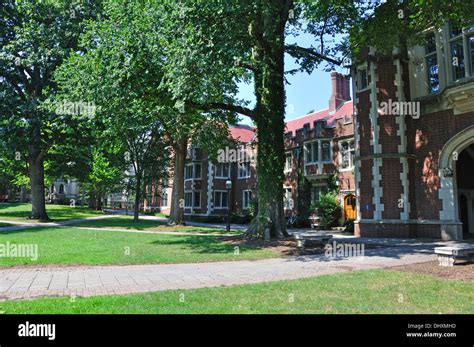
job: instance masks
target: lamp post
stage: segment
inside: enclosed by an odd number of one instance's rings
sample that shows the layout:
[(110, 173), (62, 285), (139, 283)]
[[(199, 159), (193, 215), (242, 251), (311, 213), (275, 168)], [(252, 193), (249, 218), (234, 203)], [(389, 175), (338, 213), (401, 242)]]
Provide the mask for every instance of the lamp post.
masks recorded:
[(230, 231), (230, 191), (232, 186), (232, 182), (231, 180), (227, 180), (226, 182), (227, 196), (227, 224), (226, 229), (228, 234)]

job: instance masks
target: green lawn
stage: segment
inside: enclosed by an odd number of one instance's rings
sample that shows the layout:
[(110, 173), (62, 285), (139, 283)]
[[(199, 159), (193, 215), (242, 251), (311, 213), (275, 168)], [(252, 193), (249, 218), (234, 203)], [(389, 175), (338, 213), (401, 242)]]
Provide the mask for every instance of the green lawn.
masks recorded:
[(158, 212), (159, 213), (150, 214), (157, 217), (168, 218), (169, 216), (169, 215), (164, 213)]
[[(52, 220), (62, 220), (91, 217), (104, 214), (100, 211), (96, 211), (84, 208), (78, 206), (74, 207), (63, 205), (54, 205), (48, 204), (46, 207), (48, 215)], [(11, 220), (27, 220), (31, 212), (31, 204), (11, 203), (0, 203), (0, 219)]]
[[(140, 219), (137, 223), (133, 222), (133, 218), (130, 216), (119, 216), (100, 220), (83, 222), (73, 225), (76, 226), (102, 228), (109, 228), (144, 230), (161, 232), (165, 231), (168, 232), (188, 232), (211, 233), (227, 233), (225, 229), (187, 226), (167, 226), (166, 222)], [(237, 234), (242, 232), (238, 230), (231, 230), (230, 233)]]
[[(110, 264), (180, 263), (237, 260), (249, 260), (275, 257), (279, 256), (275, 251), (256, 247), (242, 246), (236, 251), (235, 246), (227, 244), (213, 236), (168, 235), (86, 230), (72, 227), (62, 228), (55, 227), (51, 228), (38, 228), (7, 232), (0, 231), (0, 244), (6, 244), (6, 242), (21, 244), (38, 244), (39, 257), (37, 261), (26, 258), (13, 257), (9, 258), (0, 258), (0, 266), (60, 264), (64, 265), (79, 264), (95, 265)], [(130, 255), (126, 254), (129, 249)], [(195, 228), (197, 232), (200, 228)]]
[(28, 314), (51, 313), (115, 313), (119, 314), (162, 313), (334, 313), (342, 314), (361, 313), (401, 314), (406, 313), (444, 313), (474, 313), (474, 284), (444, 280), (424, 275), (384, 270), (368, 270), (349, 273), (330, 275), (297, 280), (227, 287), (169, 291), (119, 296), (99, 296), (87, 298), (45, 298), (28, 301), (9, 301), (0, 303), (0, 311), (7, 313), (23, 313)]

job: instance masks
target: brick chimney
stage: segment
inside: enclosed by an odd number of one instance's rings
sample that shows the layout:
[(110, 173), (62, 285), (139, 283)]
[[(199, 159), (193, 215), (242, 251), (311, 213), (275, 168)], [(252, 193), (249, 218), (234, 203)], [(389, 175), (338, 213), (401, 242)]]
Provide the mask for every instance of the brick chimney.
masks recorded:
[(331, 75), (332, 89), (332, 93), (331, 97), (329, 101), (329, 113), (334, 112), (338, 109), (347, 101), (351, 101), (350, 90), (350, 76), (341, 74), (337, 72), (332, 72)]

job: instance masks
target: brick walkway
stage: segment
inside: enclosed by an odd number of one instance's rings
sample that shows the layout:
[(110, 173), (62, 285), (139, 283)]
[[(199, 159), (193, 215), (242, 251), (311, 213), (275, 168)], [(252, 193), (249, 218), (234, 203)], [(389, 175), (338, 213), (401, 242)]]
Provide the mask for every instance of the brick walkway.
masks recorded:
[(0, 270), (0, 300), (15, 299), (25, 299), (43, 296), (87, 296), (138, 293), (177, 289), (184, 289), (223, 286), (300, 278), (365, 269), (378, 268), (429, 261), (435, 259), (430, 246), (414, 250), (407, 246), (365, 250), (364, 258), (339, 259), (329, 259), (319, 255), (251, 261), (242, 261), (207, 263), (115, 266), (48, 267), (17, 267)]

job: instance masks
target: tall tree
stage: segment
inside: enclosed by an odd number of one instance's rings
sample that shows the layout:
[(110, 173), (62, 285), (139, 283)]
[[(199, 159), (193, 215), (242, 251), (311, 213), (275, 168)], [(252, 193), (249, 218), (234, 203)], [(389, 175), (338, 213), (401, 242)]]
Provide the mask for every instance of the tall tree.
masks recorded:
[[(61, 99), (74, 97), (93, 100), (97, 105), (97, 113), (110, 120), (110, 128), (114, 129), (123, 122), (123, 128), (118, 132), (124, 136), (128, 133), (125, 126), (133, 127), (148, 124), (147, 120), (154, 119), (162, 126), (163, 135), (173, 149), (173, 188), (170, 219), (170, 224), (180, 224), (184, 222), (183, 204), (184, 196), (184, 170), (188, 143), (191, 138), (205, 137), (202, 129), (207, 129), (207, 133), (220, 134), (223, 138), (223, 128), (218, 125), (226, 122), (228, 113), (220, 111), (214, 112), (211, 119), (209, 115), (204, 115), (202, 111), (185, 107), (184, 103), (179, 99), (174, 97), (164, 80), (166, 74), (164, 61), (168, 58), (165, 54), (166, 45), (162, 44), (167, 40), (161, 27), (164, 20), (163, 12), (157, 7), (161, 2), (141, 3), (130, 1), (123, 1), (121, 6), (116, 6), (115, 0), (104, 3), (106, 18), (98, 22), (90, 22), (82, 38), (80, 51), (72, 55), (57, 73), (56, 79), (61, 88)], [(131, 138), (126, 140), (130, 155), (137, 158), (142, 154), (133, 148)], [(215, 143), (218, 136), (214, 136), (208, 143)]]
[[(248, 231), (255, 235), (280, 237), (287, 236), (283, 210), (283, 185), (285, 110), (285, 72), (284, 59), (286, 51), (300, 59), (310, 55), (313, 66), (324, 60), (334, 63), (340, 62), (325, 56), (333, 47), (323, 48), (322, 52), (312, 48), (285, 44), (285, 38), (291, 32), (317, 30), (320, 25), (315, 19), (303, 29), (300, 22), (304, 18), (310, 19), (310, 7), (315, 6), (309, 1), (296, 4), (290, 0), (260, 0), (252, 2), (210, 2), (190, 1), (167, 4), (164, 12), (168, 16), (162, 29), (174, 35), (168, 35), (166, 64), (169, 77), (166, 81), (176, 98), (181, 98), (187, 106), (205, 111), (219, 109), (250, 117), (257, 126), (258, 152), (257, 165), (258, 187), (258, 213)], [(248, 107), (249, 103), (235, 98), (240, 80), (253, 83), (256, 103), (253, 108)], [(325, 10), (315, 7), (329, 17), (334, 13), (352, 10), (342, 7), (350, 2), (339, 1), (337, 5)], [(325, 28), (326, 32), (333, 33), (339, 23), (332, 23)], [(302, 68), (312, 69), (307, 62)], [(317, 2), (320, 8), (324, 5)]]
[(86, 19), (96, 17), (100, 8), (100, 1), (89, 0), (87, 6), (82, 6), (71, 0), (25, 1), (11, 1), (3, 1), (0, 11), (0, 93), (2, 96), (0, 110), (1, 123), (7, 136), (2, 139), (11, 150), (11, 159), (18, 152), (26, 156), (31, 187), (32, 205), (31, 219), (48, 220), (45, 205), (44, 162), (52, 145), (61, 140), (65, 125), (64, 118), (41, 107), (48, 93), (54, 92), (55, 85), (50, 77), (70, 51), (77, 49), (78, 38), (83, 27), (81, 23)]
[(52, 104), (59, 104), (65, 99), (78, 98), (92, 100), (97, 108), (93, 118), (103, 123), (108, 137), (118, 137), (125, 149), (124, 158), (129, 163), (128, 182), (133, 185), (135, 204), (134, 219), (138, 221), (138, 211), (143, 194), (145, 184), (152, 179), (161, 180), (166, 177), (169, 154), (167, 149), (169, 144), (175, 147), (183, 142), (186, 151), (188, 128), (195, 125), (189, 121), (198, 122), (189, 115), (177, 112), (171, 99), (159, 86), (162, 76), (162, 59), (156, 37), (152, 31), (154, 26), (144, 12), (148, 8), (146, 4), (124, 2), (123, 7), (117, 7), (113, 0), (104, 4), (107, 18), (99, 22), (90, 22), (81, 40), (80, 51), (72, 54), (56, 73), (55, 78), (61, 90)]
[[(258, 180), (258, 214), (249, 228), (249, 233), (260, 236), (282, 237), (288, 235), (285, 228), (283, 209), (283, 184), (285, 111), (285, 73), (293, 74), (302, 71), (310, 73), (323, 62), (328, 70), (337, 65), (350, 64), (351, 51), (373, 43), (393, 47), (400, 43), (400, 39), (450, 18), (472, 18), (462, 12), (472, 14), (472, 7), (465, 3), (409, 0), (401, 2), (397, 0), (388, 0), (386, 5), (381, 2), (358, 2), (351, 0), (271, 0), (208, 2), (194, 0), (165, 3), (162, 11), (168, 18), (159, 23), (167, 38), (166, 65), (168, 87), (176, 98), (184, 100), (187, 106), (205, 111), (219, 109), (250, 117), (257, 126), (258, 148), (257, 170)], [(254, 108), (235, 98), (238, 81), (247, 81), (253, 84), (256, 102)], [(301, 46), (297, 37), (302, 34), (313, 35), (315, 44), (308, 46)], [(285, 53), (294, 58), (298, 68), (288, 71), (284, 70)], [(344, 35), (346, 39), (335, 43), (335, 35)]]

